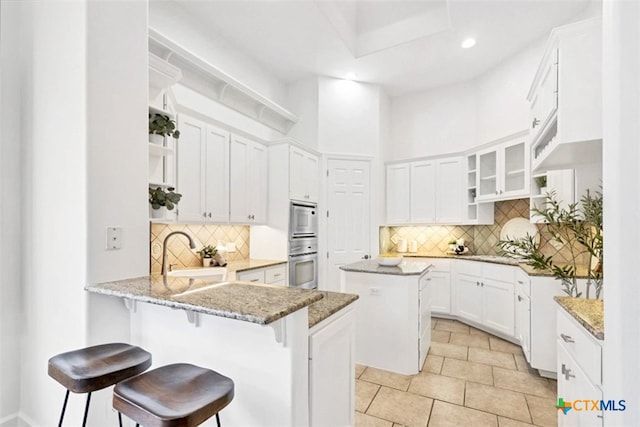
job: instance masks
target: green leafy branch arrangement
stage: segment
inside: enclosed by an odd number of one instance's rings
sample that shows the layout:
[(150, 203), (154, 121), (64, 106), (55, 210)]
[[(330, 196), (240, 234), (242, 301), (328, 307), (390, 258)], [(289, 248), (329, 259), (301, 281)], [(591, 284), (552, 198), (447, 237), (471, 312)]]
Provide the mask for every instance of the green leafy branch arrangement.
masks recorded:
[(165, 206), (168, 210), (172, 210), (175, 206), (181, 200), (182, 194), (174, 192), (175, 188), (169, 186), (165, 192), (160, 186), (155, 188), (149, 188), (149, 202), (153, 209), (160, 209), (160, 207)]
[(203, 258), (212, 258), (217, 254), (217, 250), (214, 246), (210, 245), (205, 245), (201, 250), (197, 251), (201, 256)]
[(599, 298), (602, 290), (603, 280), (603, 202), (602, 193), (598, 191), (593, 193), (587, 190), (578, 203), (573, 203), (563, 208), (553, 192), (547, 194), (545, 208), (541, 209), (535, 208), (530, 211), (542, 218), (551, 237), (556, 241), (566, 246), (570, 252), (571, 260), (568, 265), (559, 265), (553, 262), (552, 256), (545, 256), (540, 250), (540, 246), (533, 236), (528, 235), (524, 238), (509, 240), (500, 240), (497, 245), (501, 254), (524, 259), (528, 265), (537, 270), (546, 270), (551, 271), (554, 277), (562, 282), (563, 291), (573, 297), (581, 297), (583, 293), (578, 290), (576, 272), (579, 265), (578, 261), (587, 254), (590, 259), (594, 258), (599, 261), (594, 267), (591, 262), (587, 263), (587, 273), (586, 298), (591, 298), (591, 286), (595, 293), (595, 298)]

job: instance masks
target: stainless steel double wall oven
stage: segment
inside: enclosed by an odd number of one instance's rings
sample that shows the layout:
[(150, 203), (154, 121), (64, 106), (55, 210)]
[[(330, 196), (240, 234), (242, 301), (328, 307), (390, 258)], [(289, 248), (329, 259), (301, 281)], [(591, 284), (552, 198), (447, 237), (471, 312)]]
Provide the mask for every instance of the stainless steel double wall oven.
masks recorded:
[(318, 285), (317, 283), (318, 263), (318, 245), (317, 241), (318, 237), (318, 214), (317, 205), (312, 203), (292, 201), (290, 205), (289, 228), (289, 286), (298, 288), (309, 289), (316, 289)]

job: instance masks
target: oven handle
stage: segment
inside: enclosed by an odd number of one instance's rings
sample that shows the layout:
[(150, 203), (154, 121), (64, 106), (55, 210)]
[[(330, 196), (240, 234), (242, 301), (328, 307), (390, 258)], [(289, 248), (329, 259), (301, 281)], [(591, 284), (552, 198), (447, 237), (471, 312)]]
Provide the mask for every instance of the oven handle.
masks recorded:
[(317, 257), (317, 252), (304, 252), (306, 253), (296, 254), (291, 254), (290, 253), (289, 258), (294, 258), (307, 257), (311, 258), (313, 257)]

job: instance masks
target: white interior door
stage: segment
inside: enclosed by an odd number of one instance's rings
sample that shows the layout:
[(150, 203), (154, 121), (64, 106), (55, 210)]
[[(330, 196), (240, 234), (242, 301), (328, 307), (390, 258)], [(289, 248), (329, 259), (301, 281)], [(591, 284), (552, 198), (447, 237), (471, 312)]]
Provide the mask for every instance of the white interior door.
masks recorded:
[(329, 159), (328, 164), (328, 194), (327, 205), (329, 213), (327, 220), (327, 226), (328, 274), (325, 282), (320, 284), (320, 288), (325, 290), (340, 291), (340, 266), (361, 260), (365, 255), (370, 256), (370, 229), (371, 217), (370, 194), (370, 162), (366, 160)]

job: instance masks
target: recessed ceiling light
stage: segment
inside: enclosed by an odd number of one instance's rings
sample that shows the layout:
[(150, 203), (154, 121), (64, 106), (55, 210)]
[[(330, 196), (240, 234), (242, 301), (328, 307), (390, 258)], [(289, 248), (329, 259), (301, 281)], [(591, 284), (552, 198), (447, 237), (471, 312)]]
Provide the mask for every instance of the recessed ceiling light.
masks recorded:
[(347, 80), (354, 80), (358, 77), (357, 76), (354, 72), (348, 72), (345, 76), (344, 78)]
[(467, 38), (462, 42), (461, 47), (467, 49), (472, 47), (476, 44), (476, 40), (473, 38)]

